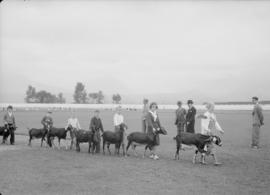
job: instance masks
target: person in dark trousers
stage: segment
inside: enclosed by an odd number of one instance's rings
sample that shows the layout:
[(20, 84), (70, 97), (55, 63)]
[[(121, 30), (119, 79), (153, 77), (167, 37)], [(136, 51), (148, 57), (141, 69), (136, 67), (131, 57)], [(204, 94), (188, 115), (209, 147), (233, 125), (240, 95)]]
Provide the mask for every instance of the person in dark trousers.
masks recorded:
[[(10, 144), (13, 145), (14, 145), (15, 141), (15, 136), (14, 132), (16, 129), (15, 118), (13, 112), (13, 108), (10, 104), (7, 108), (7, 112), (4, 116), (4, 122), (5, 128), (9, 131), (10, 135)], [(4, 137), (3, 140), (4, 144), (5, 142), (7, 138), (8, 137)]]
[(187, 103), (189, 108), (187, 112), (186, 119), (186, 131), (190, 133), (195, 133), (195, 128), (194, 130), (195, 122), (196, 110), (194, 106), (193, 107), (193, 102), (192, 100), (188, 100)]
[(176, 117), (175, 124), (177, 127), (177, 135), (181, 134), (180, 133), (180, 132), (184, 132), (185, 128), (186, 118), (186, 111), (183, 107), (182, 109), (182, 102), (180, 101), (177, 102), (178, 108), (175, 113), (176, 113)]
[[(48, 131), (50, 131), (50, 130), (53, 126), (53, 120), (51, 116), (52, 112), (49, 110), (43, 118), (42, 117), (41, 124), (42, 124), (44, 129), (47, 129), (48, 125), (49, 127)], [(47, 133), (47, 144), (50, 146), (52, 146), (51, 140), (49, 138), (49, 133)]]
[(251, 147), (254, 149), (258, 149), (259, 147), (260, 129), (261, 126), (264, 125), (264, 117), (262, 111), (262, 107), (260, 106), (258, 97), (252, 97), (252, 101), (254, 105), (254, 107), (252, 113), (252, 120), (253, 118), (252, 125), (252, 142)]
[(104, 131), (101, 119), (100, 120), (99, 113), (100, 113), (99, 110), (95, 110), (94, 112), (94, 116), (91, 119), (90, 125), (89, 128), (94, 134), (94, 148), (93, 146), (95, 153), (100, 153), (100, 148), (101, 136), (101, 132), (103, 133)]

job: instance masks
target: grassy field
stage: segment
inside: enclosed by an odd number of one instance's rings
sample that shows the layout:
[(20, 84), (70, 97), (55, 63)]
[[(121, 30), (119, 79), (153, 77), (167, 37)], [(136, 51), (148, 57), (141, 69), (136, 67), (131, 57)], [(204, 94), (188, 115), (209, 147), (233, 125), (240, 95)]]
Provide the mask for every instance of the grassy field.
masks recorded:
[[(81, 154), (74, 151), (43, 148), (39, 148), (40, 140), (34, 140), (32, 148), (27, 146), (28, 136), (16, 135), (16, 146), (0, 145), (0, 193), (5, 194), (128, 194), (270, 194), (270, 123), (270, 112), (265, 112), (265, 124), (261, 131), (261, 149), (257, 150), (250, 149), (251, 133), (251, 113), (246, 111), (217, 111), (217, 117), (225, 132), (221, 137), (224, 145), (218, 149), (218, 156), (223, 165), (215, 167), (211, 158), (207, 158), (208, 165), (192, 164), (193, 149), (181, 152), (181, 159), (177, 161), (173, 160), (175, 149), (175, 143), (172, 138), (177, 133), (174, 124), (174, 111), (165, 111), (159, 110), (161, 124), (167, 129), (168, 135), (161, 137), (161, 144), (158, 149), (158, 153), (161, 159), (157, 161), (152, 160), (148, 158), (134, 157), (131, 152), (128, 158), (106, 155), (88, 155), (87, 150), (87, 145), (83, 145)], [(41, 127), (40, 121), (45, 112), (33, 111), (19, 111), (15, 112), (18, 128), (16, 132), (20, 134), (27, 134), (27, 127)], [(123, 111), (125, 120), (129, 127), (128, 133), (141, 130), (140, 111)], [(53, 115), (55, 127), (61, 127), (65, 125), (70, 112), (64, 111), (55, 111)], [(101, 117), (106, 130), (113, 130), (113, 111), (106, 110), (101, 112)], [(91, 110), (79, 110), (78, 115), (82, 128), (88, 129), (90, 118), (93, 114)], [(199, 119), (196, 123), (196, 131), (199, 132)], [(143, 154), (143, 148), (138, 148), (138, 153)], [(4, 113), (0, 112), (0, 119)]]

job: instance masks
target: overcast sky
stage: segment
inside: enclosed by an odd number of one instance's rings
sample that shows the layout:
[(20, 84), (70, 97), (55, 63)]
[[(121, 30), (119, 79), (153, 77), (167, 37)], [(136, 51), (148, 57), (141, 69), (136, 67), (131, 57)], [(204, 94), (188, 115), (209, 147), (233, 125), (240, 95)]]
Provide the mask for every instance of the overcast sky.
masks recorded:
[(270, 92), (269, 88), (270, 78), (270, 1), (217, 1), (168, 1), (138, 1), (113, 1), (90, 2), (86, 1), (5, 1), (0, 4), (0, 102), (24, 102), (26, 87), (30, 84), (38, 90), (44, 89), (53, 93), (63, 92), (68, 101), (71, 102), (76, 82), (81, 81), (86, 85), (87, 92), (102, 90), (109, 99), (111, 94), (117, 92), (124, 95), (127, 101), (134, 102), (141, 102), (141, 97), (161, 98), (156, 96), (162, 96), (163, 102), (192, 98), (199, 101), (205, 101), (209, 99), (218, 101), (239, 100), (247, 101), (252, 96), (256, 95), (263, 99), (270, 99)]

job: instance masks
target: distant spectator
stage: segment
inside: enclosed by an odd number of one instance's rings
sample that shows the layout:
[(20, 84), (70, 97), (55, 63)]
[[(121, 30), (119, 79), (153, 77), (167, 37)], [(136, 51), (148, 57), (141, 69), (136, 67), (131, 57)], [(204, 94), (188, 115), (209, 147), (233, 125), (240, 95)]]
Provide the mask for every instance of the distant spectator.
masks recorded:
[(264, 117), (262, 111), (262, 107), (260, 106), (258, 97), (252, 97), (252, 101), (254, 105), (254, 107), (252, 113), (253, 122), (252, 135), (252, 142), (251, 147), (254, 149), (258, 149), (259, 147), (260, 132), (260, 128), (263, 124), (264, 126)]
[(195, 133), (195, 128), (194, 130), (195, 122), (196, 110), (194, 106), (193, 107), (193, 102), (192, 100), (188, 100), (187, 103), (189, 108), (186, 116), (186, 128), (187, 132), (191, 133)]
[(144, 99), (143, 102), (142, 118), (142, 132), (146, 133), (147, 128), (146, 117), (149, 110), (149, 106), (148, 104), (149, 100), (148, 99)]
[[(9, 131), (10, 135), (10, 144), (13, 145), (14, 145), (15, 141), (15, 136), (14, 132), (16, 129), (15, 118), (13, 112), (13, 108), (10, 104), (7, 108), (7, 112), (4, 116), (4, 122), (5, 128)], [(3, 142), (5, 142), (7, 138), (8, 137), (3, 137)]]
[(183, 107), (182, 109), (182, 102), (180, 101), (178, 101), (177, 104), (178, 107), (176, 111), (175, 110), (176, 116), (175, 124), (177, 127), (177, 134), (178, 136), (180, 132), (184, 132), (186, 120), (186, 111)]

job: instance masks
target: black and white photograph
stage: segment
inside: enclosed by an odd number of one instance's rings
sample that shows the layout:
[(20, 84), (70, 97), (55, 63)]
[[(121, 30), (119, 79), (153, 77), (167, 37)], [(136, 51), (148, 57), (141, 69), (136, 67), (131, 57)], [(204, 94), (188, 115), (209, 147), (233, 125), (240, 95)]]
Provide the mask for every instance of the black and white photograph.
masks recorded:
[(0, 0), (0, 195), (130, 195), (220, 195), (270, 194), (270, 1), (266, 0)]

